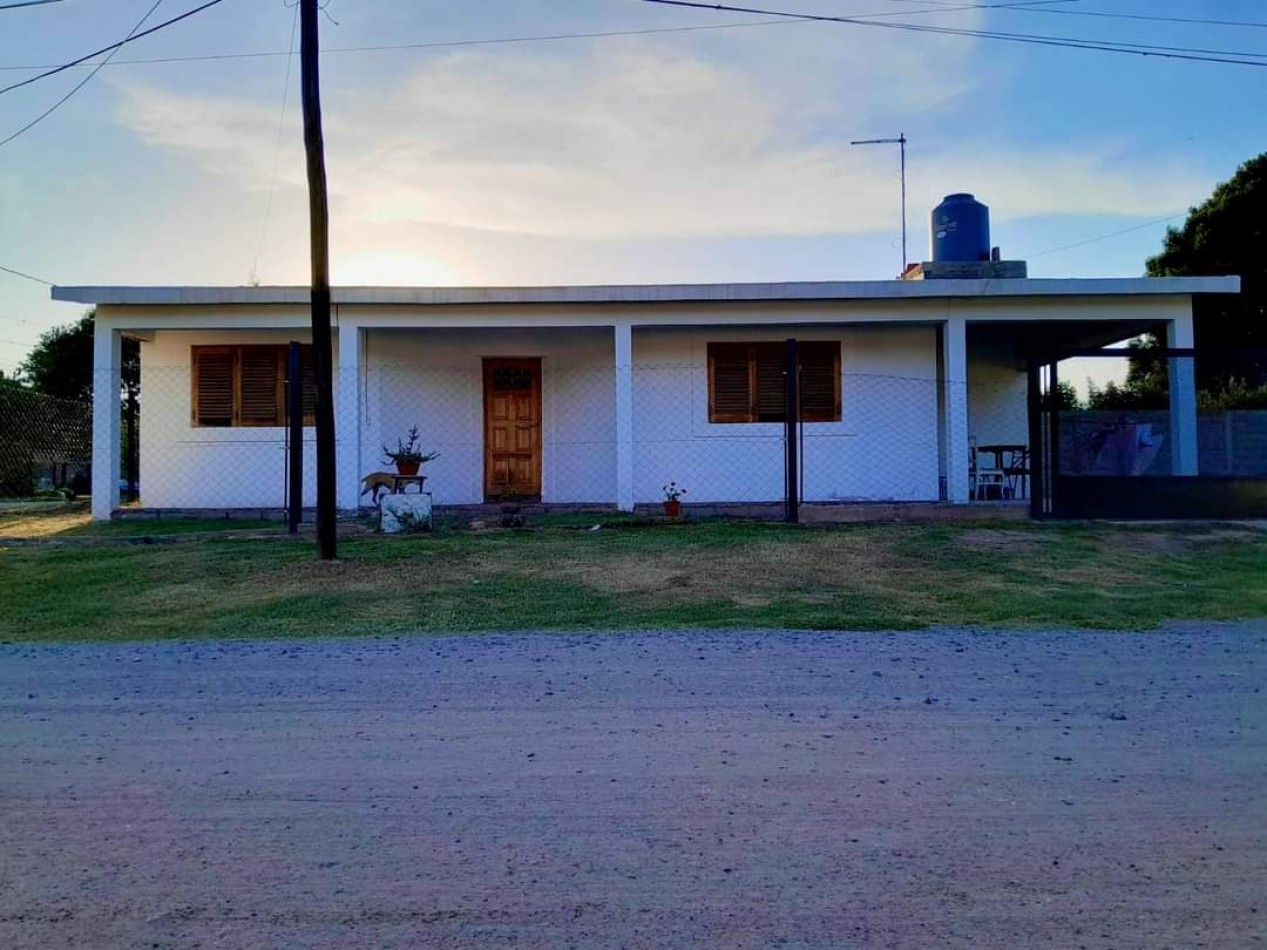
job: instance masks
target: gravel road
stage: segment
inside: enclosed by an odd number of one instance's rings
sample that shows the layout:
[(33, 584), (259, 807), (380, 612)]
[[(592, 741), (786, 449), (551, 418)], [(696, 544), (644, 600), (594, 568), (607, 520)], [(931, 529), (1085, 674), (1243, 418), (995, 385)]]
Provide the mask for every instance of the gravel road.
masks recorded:
[(903, 634), (729, 633), (489, 636), (0, 648), (0, 947), (705, 947), (1242, 948), (1267, 942), (1267, 623), (1137, 634), (936, 632)]

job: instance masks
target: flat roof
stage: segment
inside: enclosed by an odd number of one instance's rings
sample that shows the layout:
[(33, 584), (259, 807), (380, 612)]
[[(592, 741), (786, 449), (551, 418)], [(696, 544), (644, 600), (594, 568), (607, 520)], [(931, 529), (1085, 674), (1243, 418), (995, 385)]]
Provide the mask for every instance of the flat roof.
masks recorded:
[[(404, 305), (423, 306), (501, 304), (623, 304), (708, 302), (850, 301), (990, 297), (1149, 296), (1239, 293), (1240, 277), (1133, 278), (1057, 279), (1038, 278), (1004, 279), (841, 281), (762, 283), (455, 287), (348, 286), (332, 288), (333, 302), (342, 305)], [(54, 286), (51, 299), (89, 304), (145, 306), (285, 305), (308, 304), (310, 291), (304, 286)]]

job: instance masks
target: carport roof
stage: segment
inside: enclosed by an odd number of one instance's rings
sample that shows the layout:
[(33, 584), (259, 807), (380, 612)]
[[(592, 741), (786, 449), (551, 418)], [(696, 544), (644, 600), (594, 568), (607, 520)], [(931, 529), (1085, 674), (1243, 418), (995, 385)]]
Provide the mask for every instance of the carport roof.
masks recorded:
[[(342, 305), (401, 305), (424, 306), (497, 304), (614, 304), (706, 302), (765, 302), (926, 299), (930, 298), (1160, 296), (1239, 293), (1239, 277), (1167, 277), (1163, 278), (1027, 279), (901, 280), (756, 283), (462, 287), (333, 287), (333, 302)], [(308, 286), (54, 286), (50, 294), (54, 300), (103, 305), (138, 306), (296, 305), (310, 302)]]

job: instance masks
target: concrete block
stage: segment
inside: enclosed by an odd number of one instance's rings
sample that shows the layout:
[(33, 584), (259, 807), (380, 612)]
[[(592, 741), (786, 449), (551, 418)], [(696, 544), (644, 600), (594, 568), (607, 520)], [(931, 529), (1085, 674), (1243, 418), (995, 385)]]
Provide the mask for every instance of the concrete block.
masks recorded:
[(428, 492), (423, 493), (393, 494), (382, 496), (380, 526), (383, 533), (394, 534), (432, 530), (432, 495)]

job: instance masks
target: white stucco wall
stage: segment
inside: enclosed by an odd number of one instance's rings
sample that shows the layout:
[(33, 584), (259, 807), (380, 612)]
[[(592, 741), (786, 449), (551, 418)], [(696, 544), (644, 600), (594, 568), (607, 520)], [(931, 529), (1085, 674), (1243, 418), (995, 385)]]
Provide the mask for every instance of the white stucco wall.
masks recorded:
[[(280, 507), (284, 504), (286, 475), (285, 432), (284, 427), (194, 427), (191, 423), (191, 347), (199, 345), (256, 344), (308, 342), (308, 334), (295, 331), (161, 331), (141, 345), (140, 468), (141, 505), (158, 508)], [(305, 428), (304, 501), (308, 507), (315, 503), (315, 454), (312, 428)]]
[(939, 485), (935, 330), (925, 327), (746, 328), (634, 330), (634, 451), (635, 497), (638, 502), (656, 502), (662, 497), (662, 486), (671, 479), (688, 489), (687, 501), (772, 501), (784, 497), (783, 424), (712, 424), (708, 416), (707, 346), (708, 342), (781, 340), (793, 335), (802, 340), (840, 340), (842, 344), (842, 419), (838, 422), (805, 424), (803, 466), (805, 500), (937, 500)]
[(542, 500), (548, 503), (615, 503), (614, 349), (610, 327), (542, 330), (508, 328), (495, 330), (449, 329), (440, 331), (368, 330), (366, 341), (366, 370), (361, 462), (362, 473), (388, 469), (381, 450), (384, 444), (392, 446), (413, 425), (420, 427), (422, 451), (439, 451), (441, 456), (425, 467), (436, 504), (468, 504), (484, 502), (484, 459), (482, 359), (500, 357), (539, 357), (542, 361)]
[(983, 341), (971, 341), (968, 348), (969, 437), (979, 445), (996, 444), (1028, 445), (1027, 372), (1017, 361), (1011, 344), (990, 344)]

